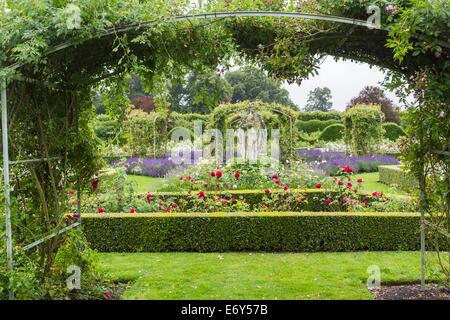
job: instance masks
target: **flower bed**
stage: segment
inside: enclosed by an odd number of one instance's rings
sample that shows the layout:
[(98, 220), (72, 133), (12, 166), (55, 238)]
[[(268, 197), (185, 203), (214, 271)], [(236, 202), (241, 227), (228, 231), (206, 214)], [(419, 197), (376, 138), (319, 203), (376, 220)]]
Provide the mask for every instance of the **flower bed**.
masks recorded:
[[(168, 153), (160, 155), (159, 158), (144, 158), (132, 157), (125, 160), (117, 160), (112, 162), (111, 165), (113, 167), (125, 167), (127, 174), (145, 175), (151, 177), (161, 177), (165, 176), (167, 172), (174, 168), (179, 167), (185, 167), (188, 165), (196, 163), (197, 159), (202, 155), (202, 151), (190, 151), (190, 157), (182, 158), (180, 163), (173, 161), (171, 153)], [(184, 155), (181, 151), (179, 154), (180, 158)]]
[[(313, 187), (292, 189), (283, 183), (284, 179), (292, 178), (292, 173), (265, 177), (258, 172), (251, 173), (252, 168), (245, 166), (248, 170), (235, 171), (235, 167), (226, 167), (210, 171), (209, 166), (199, 171), (196, 178), (189, 176), (174, 177), (176, 182), (175, 186), (177, 191), (138, 193), (134, 191), (133, 185), (128, 183), (124, 169), (117, 170), (116, 176), (112, 176), (102, 180), (111, 186), (99, 184), (99, 179), (93, 182), (93, 195), (86, 197), (82, 196), (82, 212), (114, 213), (127, 212), (137, 213), (146, 212), (163, 212), (167, 213), (176, 212), (259, 212), (278, 211), (295, 212), (314, 211), (383, 212), (402, 212), (414, 210), (414, 198), (388, 197), (381, 192), (366, 193), (359, 189), (364, 180), (360, 178), (351, 178), (355, 169), (349, 166), (340, 168), (342, 176), (336, 177), (323, 176), (319, 181), (316, 176), (308, 184), (314, 181)], [(247, 185), (257, 182), (260, 177), (267, 188), (244, 190), (230, 188), (231, 183)], [(69, 200), (71, 204), (71, 213), (76, 214), (77, 204), (75, 193), (71, 191)]]
[(399, 250), (418, 250), (420, 246), (419, 227), (420, 214), (414, 213), (355, 213), (350, 215), (346, 213), (313, 213), (271, 212), (269, 213), (220, 213), (198, 214), (187, 213), (169, 214), (89, 214), (83, 216), (83, 230), (92, 247), (103, 252), (150, 252), (183, 251), (215, 252), (230, 251), (305, 251), (312, 252), (316, 251)]
[(401, 163), (393, 156), (387, 155), (359, 156), (346, 156), (343, 152), (327, 151), (323, 151), (319, 149), (304, 149), (297, 151), (300, 156), (310, 164), (310, 166), (316, 170), (324, 172), (330, 175), (336, 175), (336, 173), (340, 172), (340, 168), (344, 166), (350, 166), (354, 168), (356, 173), (371, 172), (377, 172), (380, 165), (397, 165)]

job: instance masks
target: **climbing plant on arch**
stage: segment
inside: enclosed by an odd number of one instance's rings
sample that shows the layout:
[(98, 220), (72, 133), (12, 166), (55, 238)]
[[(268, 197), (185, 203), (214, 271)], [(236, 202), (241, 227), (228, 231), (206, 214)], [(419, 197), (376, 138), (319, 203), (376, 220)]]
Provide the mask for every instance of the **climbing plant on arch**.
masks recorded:
[[(248, 11), (281, 11), (302, 14), (310, 20), (276, 15), (228, 18), (212, 16), (178, 19), (174, 17), (198, 13), (198, 9), (187, 10), (189, 0), (151, 1), (57, 0), (21, 1), (7, 0), (8, 10), (0, 14), (0, 78), (4, 79), (3, 98), (10, 112), (4, 122), (3, 133), (8, 127), (9, 157), (11, 161), (58, 157), (56, 161), (32, 162), (13, 170), (12, 179), (6, 187), (12, 189), (11, 202), (14, 245), (19, 247), (62, 227), (66, 210), (65, 198), (70, 184), (78, 182), (80, 189), (92, 189), (92, 182), (100, 165), (89, 121), (92, 114), (91, 92), (100, 83), (112, 91), (114, 97), (107, 111), (113, 117), (120, 118), (125, 111), (124, 94), (127, 73), (133, 72), (146, 79), (148, 88), (160, 88), (167, 77), (182, 77), (190, 69), (202, 70), (215, 68), (218, 63), (225, 63), (232, 56), (258, 64), (271, 75), (283, 80), (299, 82), (315, 72), (324, 55), (367, 62), (391, 70), (391, 87), (404, 88), (403, 93), (416, 92), (419, 103), (410, 107), (408, 139), (405, 143), (405, 162), (422, 181), (422, 209), (428, 211), (436, 205), (439, 212), (447, 212), (446, 220), (433, 220), (441, 227), (448, 219), (448, 178), (430, 183), (426, 181), (437, 165), (448, 173), (449, 131), (448, 90), (450, 86), (448, 33), (449, 1), (397, 0), (389, 11), (384, 0), (371, 1), (380, 7), (382, 29), (370, 29), (361, 22), (367, 19), (367, 5), (364, 0), (272, 1), (224, 1), (210, 2), (199, 12)], [(37, 262), (44, 277), (50, 276), (56, 253), (61, 244), (61, 237), (54, 237), (37, 248)], [(80, 7), (80, 28), (69, 28), (67, 22), (71, 14), (65, 9), (70, 2)], [(329, 18), (330, 14), (347, 18), (343, 24)], [(12, 253), (9, 247), (7, 260), (12, 261)]]

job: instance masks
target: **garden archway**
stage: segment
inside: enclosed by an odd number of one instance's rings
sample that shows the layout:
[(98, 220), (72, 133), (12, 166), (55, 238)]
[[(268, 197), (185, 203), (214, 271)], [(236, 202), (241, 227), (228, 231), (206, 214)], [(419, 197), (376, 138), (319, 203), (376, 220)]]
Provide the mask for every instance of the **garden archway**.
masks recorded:
[[(48, 88), (38, 93), (34, 98), (57, 91), (59, 96), (67, 95), (70, 102), (66, 110), (71, 114), (70, 123), (77, 128), (79, 107), (75, 101), (81, 91), (86, 98), (89, 87), (96, 82), (116, 76), (120, 76), (128, 72), (133, 61), (138, 65), (151, 66), (144, 72), (154, 75), (153, 69), (158, 70), (157, 66), (164, 62), (177, 63), (183, 60), (183, 55), (178, 61), (171, 58), (165, 58), (159, 62), (157, 57), (167, 53), (158, 53), (156, 48), (155, 56), (148, 56), (146, 37), (151, 37), (146, 32), (148, 27), (154, 24), (161, 26), (161, 21), (155, 20), (147, 22), (115, 27), (91, 38), (78, 39), (55, 46), (34, 58), (45, 62), (41, 64), (36, 60), (27, 58), (20, 62), (14, 62), (17, 56), (7, 56), (3, 60), (5, 79), (2, 83), (2, 102), (3, 150), (6, 192), (6, 208), (8, 239), (8, 265), (12, 269), (12, 245), (9, 206), (9, 166), (12, 162), (8, 155), (8, 124), (7, 105), (9, 100), (18, 105), (17, 96), (22, 86), (13, 84), (12, 79), (20, 75), (26, 88), (31, 89), (43, 86)], [(435, 61), (427, 53), (416, 57), (406, 56), (403, 65), (397, 63), (391, 50), (382, 46), (373, 46), (382, 40), (386, 41), (388, 35), (386, 31), (373, 28), (368, 30), (366, 21), (355, 19), (313, 14), (271, 11), (273, 12), (234, 12), (202, 14), (173, 18), (163, 24), (169, 24), (175, 21), (186, 21), (204, 19), (217, 19), (239, 17), (267, 17), (311, 19), (328, 23), (344, 23), (346, 27), (332, 26), (332, 32), (322, 32), (312, 37), (301, 32), (292, 34), (292, 30), (288, 31), (279, 28), (279, 21), (270, 21), (265, 26), (251, 25), (248, 29), (247, 20), (231, 21), (224, 20), (224, 30), (232, 32), (232, 36), (226, 35), (220, 39), (232, 38), (234, 45), (248, 57), (259, 58), (260, 62), (264, 63), (270, 73), (282, 79), (301, 80), (301, 76), (314, 71), (317, 61), (316, 54), (325, 54), (372, 63), (410, 76), (421, 66), (435, 66)], [(211, 48), (212, 56), (202, 62), (212, 65), (226, 53), (219, 48)], [(198, 37), (193, 43), (195, 49), (201, 48), (204, 43), (208, 43), (211, 38), (201, 39), (202, 33), (194, 30), (195, 26), (188, 32), (193, 32)], [(289, 47), (272, 45), (280, 34), (296, 45)], [(294, 39), (309, 41), (308, 54), (298, 56), (295, 50), (302, 51), (305, 47), (295, 44)], [(300, 69), (291, 69), (277, 59), (282, 59), (283, 53), (287, 62), (292, 65), (295, 61), (305, 63)], [(282, 20), (281, 24), (293, 28), (299, 25)], [(50, 157), (43, 157), (37, 161), (49, 162)], [(269, 55), (279, 49), (282, 55)], [(257, 37), (248, 37), (258, 29)], [(174, 34), (170, 40), (176, 40), (179, 34)], [(128, 37), (134, 37), (134, 41), (128, 41)], [(127, 63), (123, 63), (123, 57), (127, 57)], [(178, 47), (176, 41), (170, 45)], [(181, 32), (186, 34), (186, 26)], [(194, 58), (187, 62), (195, 62)]]

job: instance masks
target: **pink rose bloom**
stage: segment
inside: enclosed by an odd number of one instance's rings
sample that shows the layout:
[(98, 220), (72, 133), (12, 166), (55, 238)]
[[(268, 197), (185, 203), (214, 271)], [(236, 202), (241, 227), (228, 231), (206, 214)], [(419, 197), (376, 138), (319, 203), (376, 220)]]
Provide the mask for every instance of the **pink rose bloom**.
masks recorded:
[(135, 213), (135, 209), (133, 208), (131, 208), (130, 211), (130, 213)]

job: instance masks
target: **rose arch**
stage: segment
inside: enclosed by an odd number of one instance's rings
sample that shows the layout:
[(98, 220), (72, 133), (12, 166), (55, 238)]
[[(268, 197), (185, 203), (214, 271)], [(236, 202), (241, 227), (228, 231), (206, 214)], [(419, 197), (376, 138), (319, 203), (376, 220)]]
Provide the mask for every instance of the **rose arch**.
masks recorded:
[[(89, 125), (91, 91), (100, 85), (114, 94), (108, 106), (110, 114), (119, 118), (125, 113), (123, 100), (126, 74), (133, 72), (147, 79), (149, 88), (160, 88), (167, 77), (182, 77), (189, 69), (204, 70), (226, 62), (230, 57), (256, 63), (278, 79), (298, 82), (315, 73), (324, 55), (366, 62), (390, 70), (393, 83), (406, 77), (416, 80), (422, 75), (431, 81), (429, 93), (424, 93), (423, 102), (432, 104), (435, 113), (445, 100), (442, 86), (448, 86), (448, 66), (439, 60), (432, 50), (438, 48), (442, 59), (449, 57), (448, 33), (408, 33), (407, 41), (401, 25), (407, 25), (415, 7), (400, 0), (407, 15), (394, 17), (391, 12), (379, 8), (381, 27), (367, 24), (369, 14), (366, 5), (355, 1), (348, 3), (330, 0), (311, 1), (301, 6), (284, 1), (219, 2), (206, 13), (188, 12), (172, 1), (110, 2), (80, 0), (74, 3), (81, 8), (80, 25), (67, 24), (73, 13), (65, 11), (66, 1), (48, 1), (43, 6), (33, 2), (22, 4), (11, 3), (9, 10), (0, 19), (2, 33), (0, 58), (2, 85), (2, 129), (8, 265), (12, 269), (12, 233), (20, 235), (14, 239), (16, 245), (28, 249), (39, 245), (43, 270), (50, 271), (59, 242), (57, 235), (65, 231), (60, 222), (65, 212), (65, 190), (70, 185), (77, 184), (77, 192), (89, 187), (99, 165), (99, 160)], [(423, 113), (419, 107), (411, 120), (420, 129), (410, 143), (419, 163), (410, 161), (412, 170), (420, 174), (423, 204), (431, 191), (425, 188), (425, 168), (429, 162), (443, 161), (448, 166), (448, 141), (441, 140), (448, 128), (436, 128), (431, 136), (428, 129), (433, 126), (433, 120), (423, 124), (418, 120)], [(435, 16), (432, 21), (439, 28), (446, 25), (446, 17)], [(29, 233), (19, 225), (24, 223), (35, 232)], [(421, 49), (410, 49), (407, 43), (413, 43)], [(57, 232), (49, 226), (57, 220)], [(46, 236), (35, 239), (38, 232)], [(81, 199), (77, 199), (80, 214)], [(24, 178), (33, 183), (23, 184)], [(424, 251), (424, 230), (422, 240)]]

